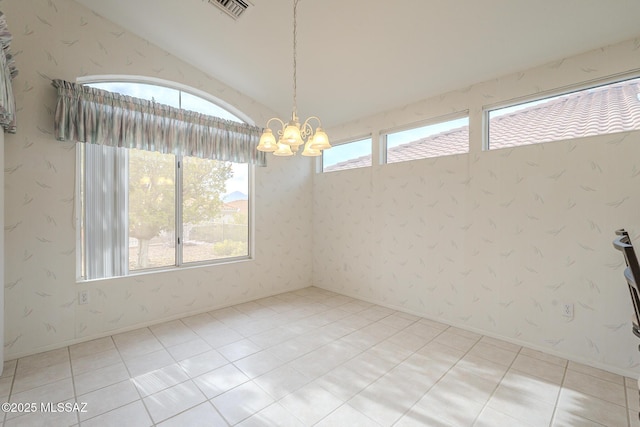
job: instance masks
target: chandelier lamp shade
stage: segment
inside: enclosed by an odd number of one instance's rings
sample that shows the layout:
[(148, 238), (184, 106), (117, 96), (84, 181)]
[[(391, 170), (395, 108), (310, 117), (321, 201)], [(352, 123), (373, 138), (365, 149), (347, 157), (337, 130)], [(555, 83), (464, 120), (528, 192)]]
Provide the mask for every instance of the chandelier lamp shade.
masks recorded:
[[(276, 156), (293, 156), (299, 151), (300, 146), (304, 145), (301, 156), (320, 156), (323, 150), (331, 148), (328, 137), (321, 127), (320, 118), (313, 116), (309, 117), (301, 125), (297, 113), (297, 73), (296, 68), (297, 8), (298, 0), (293, 0), (293, 110), (291, 119), (288, 123), (276, 117), (268, 120), (265, 128), (260, 138), (257, 150), (272, 153)], [(273, 123), (276, 127), (276, 134), (271, 127)]]

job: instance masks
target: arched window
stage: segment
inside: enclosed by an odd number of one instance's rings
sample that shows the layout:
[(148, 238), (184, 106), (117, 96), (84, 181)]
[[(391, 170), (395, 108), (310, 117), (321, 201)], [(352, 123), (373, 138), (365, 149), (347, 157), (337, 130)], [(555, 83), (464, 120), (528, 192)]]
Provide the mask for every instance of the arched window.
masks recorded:
[[(248, 163), (239, 163), (156, 152), (79, 143), (79, 150), (80, 249), (79, 276), (84, 279), (108, 278), (156, 269), (166, 269), (250, 258), (250, 182), (252, 170)], [(142, 81), (116, 77), (111, 80), (83, 78), (78, 83), (96, 88), (228, 120), (243, 122), (238, 111), (231, 112), (186, 87), (156, 80)]]

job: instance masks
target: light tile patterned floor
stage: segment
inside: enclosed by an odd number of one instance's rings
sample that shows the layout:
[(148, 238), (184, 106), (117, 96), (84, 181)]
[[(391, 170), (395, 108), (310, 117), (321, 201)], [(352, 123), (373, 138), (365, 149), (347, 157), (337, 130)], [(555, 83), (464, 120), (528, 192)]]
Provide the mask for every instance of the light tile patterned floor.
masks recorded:
[(87, 412), (5, 413), (4, 426), (185, 426), (426, 426), (623, 426), (640, 427), (637, 414), (639, 407), (636, 381), (499, 340), (315, 288), (308, 288), (243, 304), (6, 362), (0, 382), (0, 401), (15, 403), (58, 403), (86, 403)]

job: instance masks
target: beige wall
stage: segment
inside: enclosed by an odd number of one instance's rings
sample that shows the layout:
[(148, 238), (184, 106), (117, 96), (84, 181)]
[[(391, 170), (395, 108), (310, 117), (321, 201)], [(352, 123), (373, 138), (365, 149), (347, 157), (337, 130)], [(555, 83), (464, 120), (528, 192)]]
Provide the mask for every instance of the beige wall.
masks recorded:
[[(177, 82), (205, 91), (236, 107), (260, 125), (274, 113), (254, 101), (94, 14), (71, 0), (3, 1), (2, 6), (14, 38), (12, 46), (20, 73), (15, 82), (19, 128), (17, 135), (7, 135), (5, 143), (6, 312), (5, 355), (8, 359), (119, 331), (311, 285), (311, 170), (309, 160), (298, 158), (295, 162), (270, 158), (268, 168), (257, 168), (255, 176), (256, 244), (255, 260), (165, 273), (76, 284), (76, 241), (74, 200), (75, 144), (56, 142), (52, 135), (56, 93), (50, 82), (51, 77), (73, 81), (83, 75), (119, 74), (149, 76)], [(90, 304), (77, 305), (77, 291), (89, 289)]]
[[(631, 334), (631, 305), (622, 274), (622, 256), (611, 247), (615, 228), (626, 227), (640, 241), (640, 131), (493, 151), (482, 151), (482, 107), (517, 98), (640, 68), (637, 39), (456, 91), (329, 130), (335, 141), (372, 133), (376, 154), (379, 131), (467, 109), (470, 113), (471, 145), (469, 154), (315, 175), (314, 180), (314, 282), (317, 286), (464, 327), (623, 374), (638, 376), (640, 358), (637, 339)], [(560, 305), (566, 301), (575, 305), (575, 317), (569, 321), (560, 315)]]
[[(640, 155), (640, 132), (486, 152), (481, 151), (481, 106), (639, 68), (640, 60), (631, 41), (474, 86), (329, 130), (333, 141), (372, 132), (376, 144), (378, 131), (469, 108), (472, 129), (471, 154), (312, 176), (309, 159), (269, 159), (269, 167), (256, 170), (256, 257), (255, 261), (86, 283), (76, 283), (76, 244), (74, 200), (75, 151), (73, 144), (56, 142), (52, 136), (55, 95), (49, 78), (73, 80), (79, 76), (99, 74), (145, 75), (178, 82), (206, 91), (238, 108), (260, 124), (274, 114), (252, 100), (94, 14), (71, 0), (3, 1), (20, 72), (15, 82), (18, 107), (19, 134), (5, 136), (5, 359), (12, 358), (135, 327), (310, 285), (312, 284), (476, 330), (635, 377), (640, 360), (630, 328), (630, 305), (622, 278), (622, 257), (612, 249), (613, 229), (623, 226), (640, 236), (638, 159)], [(560, 316), (560, 303), (575, 303), (575, 318), (568, 322)], [(77, 306), (77, 291), (89, 289), (91, 304)]]
[[(0, 342), (4, 342), (5, 328), (4, 292), (0, 292)], [(0, 223), (4, 225), (4, 175), (0, 175), (0, 188), (2, 191), (0, 194)], [(0, 277), (3, 278), (2, 283), (4, 289), (5, 280), (4, 282), (5, 264), (5, 249), (4, 245), (0, 245)], [(0, 165), (4, 165), (4, 143), (5, 137), (4, 132), (0, 132)], [(4, 363), (5, 357), (4, 351), (0, 351), (0, 363)], [(0, 241), (4, 242), (4, 227), (0, 232)], [(0, 366), (0, 374), (3, 368)]]

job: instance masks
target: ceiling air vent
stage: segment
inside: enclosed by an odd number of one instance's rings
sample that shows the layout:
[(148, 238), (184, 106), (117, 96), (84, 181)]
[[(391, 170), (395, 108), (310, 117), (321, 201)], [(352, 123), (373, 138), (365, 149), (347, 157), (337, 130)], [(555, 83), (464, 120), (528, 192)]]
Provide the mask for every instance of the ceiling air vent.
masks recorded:
[(208, 0), (210, 4), (212, 4), (216, 6), (222, 10), (234, 19), (238, 19), (246, 10), (250, 4), (246, 1), (240, 0)]

